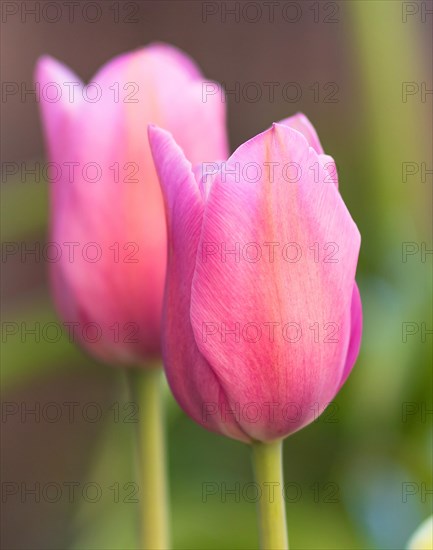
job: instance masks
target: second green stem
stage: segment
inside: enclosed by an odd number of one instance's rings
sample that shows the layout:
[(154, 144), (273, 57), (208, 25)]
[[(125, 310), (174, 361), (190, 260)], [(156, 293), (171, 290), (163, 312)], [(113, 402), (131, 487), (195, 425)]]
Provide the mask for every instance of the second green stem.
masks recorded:
[(165, 445), (165, 432), (163, 418), (164, 414), (162, 399), (162, 368), (145, 367), (132, 369), (128, 373), (128, 378), (131, 394), (139, 406), (139, 417), (137, 439), (138, 471), (139, 475), (141, 512), (140, 518), (141, 540), (140, 548), (144, 550), (167, 550), (169, 546), (168, 517)]

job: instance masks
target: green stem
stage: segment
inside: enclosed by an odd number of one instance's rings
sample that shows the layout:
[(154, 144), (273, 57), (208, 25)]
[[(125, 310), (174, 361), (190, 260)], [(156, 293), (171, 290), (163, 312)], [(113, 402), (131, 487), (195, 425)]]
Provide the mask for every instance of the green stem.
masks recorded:
[(262, 550), (288, 550), (288, 544), (285, 509), (285, 503), (283, 493), (282, 448), (282, 439), (268, 443), (256, 442), (252, 443), (252, 455), (255, 479), (261, 490), (261, 497), (258, 502), (258, 509), (260, 532), (260, 545)]
[(141, 508), (140, 524), (141, 536), (140, 549), (145, 550), (167, 550), (169, 546), (167, 493), (165, 446), (161, 382), (163, 369), (145, 366), (141, 368), (128, 369), (127, 373), (132, 398), (139, 406), (139, 417), (137, 439), (137, 458)]

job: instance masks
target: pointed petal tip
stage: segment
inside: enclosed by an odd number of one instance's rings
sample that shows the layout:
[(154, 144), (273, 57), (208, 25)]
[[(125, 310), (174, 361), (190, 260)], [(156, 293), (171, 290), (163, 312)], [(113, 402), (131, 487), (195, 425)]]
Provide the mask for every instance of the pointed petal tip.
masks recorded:
[(298, 132), (302, 134), (309, 144), (318, 154), (323, 154), (324, 151), (315, 128), (314, 126), (305, 114), (301, 112), (299, 112), (294, 115), (285, 119), (281, 120), (278, 124), (289, 127)]
[(158, 129), (158, 126), (152, 123), (151, 123), (147, 125), (147, 132), (149, 137), (154, 135), (156, 130)]
[(151, 123), (152, 124), (148, 124), (147, 131), (150, 146), (153, 154), (164, 144), (172, 146), (178, 146), (170, 132), (162, 128), (155, 124)]
[(56, 74), (58, 67), (62, 65), (58, 60), (48, 54), (44, 54), (37, 59), (34, 71), (34, 81), (44, 81), (48, 80), (47, 75)]
[(127, 68), (131, 62), (137, 62), (142, 71), (151, 70), (154, 61), (158, 69), (174, 71), (191, 80), (202, 78), (201, 71), (193, 59), (187, 54), (177, 47), (167, 43), (161, 42), (152, 42), (149, 44), (130, 51), (123, 52), (110, 59), (100, 67), (92, 79), (98, 81), (112, 74), (112, 71), (118, 71)]
[(62, 87), (66, 84), (77, 83), (81, 86), (83, 86), (82, 80), (65, 64), (53, 57), (47, 54), (44, 54), (37, 59), (34, 71), (34, 82), (42, 86), (46, 85), (50, 83), (56, 84)]

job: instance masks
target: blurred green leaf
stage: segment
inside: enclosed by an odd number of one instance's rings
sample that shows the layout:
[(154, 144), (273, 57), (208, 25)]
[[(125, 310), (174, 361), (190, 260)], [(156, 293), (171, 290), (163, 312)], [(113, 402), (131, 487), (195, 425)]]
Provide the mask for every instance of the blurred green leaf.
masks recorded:
[(7, 180), (9, 181), (1, 186), (1, 237), (2, 241), (15, 241), (23, 239), (33, 233), (45, 230), (48, 224), (48, 186), (46, 182), (32, 183), (23, 183), (19, 181)]

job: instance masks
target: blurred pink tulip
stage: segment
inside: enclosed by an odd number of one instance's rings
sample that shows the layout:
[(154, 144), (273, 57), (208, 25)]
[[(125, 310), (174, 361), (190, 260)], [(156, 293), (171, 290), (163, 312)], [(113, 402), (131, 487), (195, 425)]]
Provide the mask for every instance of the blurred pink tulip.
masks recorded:
[(102, 67), (87, 86), (66, 67), (50, 57), (40, 58), (35, 78), (40, 90), (42, 116), (51, 166), (51, 240), (61, 252), (60, 258), (52, 263), (51, 275), (55, 300), (63, 318), (81, 344), (97, 356), (112, 363), (125, 364), (141, 363), (160, 353), (160, 322), (166, 262), (166, 229), (163, 201), (148, 143), (147, 126), (152, 122), (171, 131), (192, 162), (223, 158), (227, 155), (224, 106), (220, 96), (203, 97), (204, 78), (192, 60), (175, 48), (164, 44), (155, 44), (117, 57)]
[(204, 427), (243, 441), (269, 441), (285, 437), (313, 421), (334, 397), (348, 376), (359, 353), (362, 319), (361, 302), (355, 279), (361, 237), (338, 191), (334, 161), (324, 154), (315, 130), (304, 115), (299, 114), (277, 124), (240, 146), (226, 163), (209, 163), (193, 170), (187, 156), (169, 133), (156, 127), (149, 127), (150, 143), (164, 196), (169, 230), (169, 253), (163, 325), (163, 355), (167, 376), (174, 395), (188, 414)]

